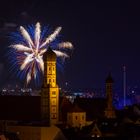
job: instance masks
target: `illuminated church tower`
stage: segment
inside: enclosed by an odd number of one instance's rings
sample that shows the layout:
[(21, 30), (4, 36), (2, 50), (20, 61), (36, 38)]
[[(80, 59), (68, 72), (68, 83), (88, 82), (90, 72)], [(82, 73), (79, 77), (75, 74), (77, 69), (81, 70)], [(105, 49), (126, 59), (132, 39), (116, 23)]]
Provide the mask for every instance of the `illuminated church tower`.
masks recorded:
[(41, 95), (41, 114), (42, 118), (41, 119), (47, 123), (49, 125), (57, 124), (59, 119), (59, 88), (57, 84), (56, 83), (56, 54), (50, 49), (52, 48), (48, 48), (47, 53), (46, 51), (43, 57), (44, 61), (44, 80)]
[(112, 96), (113, 91), (112, 88), (113, 84), (113, 80), (111, 76), (111, 74), (109, 74), (106, 80), (106, 94), (107, 102), (107, 106), (105, 110), (105, 117), (108, 118), (116, 118), (115, 111), (113, 105), (113, 94)]

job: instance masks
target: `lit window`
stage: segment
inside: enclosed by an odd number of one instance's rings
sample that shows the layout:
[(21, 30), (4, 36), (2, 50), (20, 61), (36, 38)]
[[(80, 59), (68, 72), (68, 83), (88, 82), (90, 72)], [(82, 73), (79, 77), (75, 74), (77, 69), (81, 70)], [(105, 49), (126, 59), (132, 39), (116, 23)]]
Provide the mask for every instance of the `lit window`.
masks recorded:
[(55, 91), (52, 91), (52, 95), (55, 95)]
[(52, 105), (56, 105), (56, 99), (52, 99)]

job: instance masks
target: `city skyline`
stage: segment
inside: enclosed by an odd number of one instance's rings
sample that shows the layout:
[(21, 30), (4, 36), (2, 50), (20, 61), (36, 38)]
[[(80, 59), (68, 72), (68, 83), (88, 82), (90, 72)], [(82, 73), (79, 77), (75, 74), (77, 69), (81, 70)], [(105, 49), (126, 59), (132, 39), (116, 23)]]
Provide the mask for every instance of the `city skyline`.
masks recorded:
[[(85, 2), (87, 3), (82, 2), (80, 3), (72, 1), (68, 1), (67, 3), (63, 1), (59, 2), (49, 1), (48, 2), (35, 0), (37, 1), (29, 1), (31, 2), (23, 1), (22, 3), (14, 1), (10, 2), (9, 6), (6, 5), (6, 2), (1, 5), (1, 22), (14, 22), (18, 25), (27, 25), (30, 23), (34, 24), (38, 20), (43, 24), (48, 24), (53, 27), (56, 27), (57, 25), (61, 25), (63, 29), (62, 33), (61, 33), (63, 40), (68, 40), (72, 42), (74, 46), (74, 50), (71, 55), (70, 59), (65, 62), (64, 69), (58, 76), (60, 81), (62, 81), (62, 85), (68, 83), (71, 88), (83, 88), (104, 88), (105, 79), (110, 71), (115, 82), (114, 85), (116, 89), (122, 89), (123, 77), (123, 65), (126, 65), (127, 86), (139, 86), (139, 74), (140, 68), (138, 64), (139, 62), (139, 50), (140, 42), (139, 44), (140, 33), (139, 35), (140, 28), (139, 11), (138, 3), (121, 1), (113, 2)], [(3, 82), (6, 82), (6, 79), (4, 75), (6, 62), (2, 57), (1, 59), (0, 72)], [(4, 45), (4, 47), (1, 43), (0, 53), (3, 57), (4, 50), (8, 45), (8, 43)], [(21, 15), (23, 20), (16, 20), (15, 15), (21, 19)], [(12, 12), (8, 12), (4, 7), (7, 7)], [(22, 7), (19, 9), (16, 7)], [(1, 86), (3, 84), (1, 81)], [(16, 79), (18, 82), (20, 81)]]
[(119, 139), (140, 139), (140, 85), (139, 74), (140, 68), (139, 63), (140, 57), (139, 53), (140, 49), (140, 13), (139, 2), (125, 1), (96, 1), (56, 0), (6, 0), (1, 2), (0, 9), (0, 108), (1, 112), (0, 119), (0, 139), (19, 140), (48, 140), (61, 139), (65, 140), (80, 139), (110, 139), (114, 140)]

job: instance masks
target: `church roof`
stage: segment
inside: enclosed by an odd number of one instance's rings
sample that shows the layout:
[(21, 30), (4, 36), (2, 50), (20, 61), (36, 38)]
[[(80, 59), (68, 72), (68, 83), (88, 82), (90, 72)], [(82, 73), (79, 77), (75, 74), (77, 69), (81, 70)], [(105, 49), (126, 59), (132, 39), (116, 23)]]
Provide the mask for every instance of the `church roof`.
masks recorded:
[(54, 51), (49, 47), (47, 51), (45, 52), (43, 56), (43, 60), (45, 60), (48, 61), (46, 60), (51, 61), (56, 61), (56, 55)]
[(76, 102), (76, 105), (77, 103), (79, 107), (85, 111), (87, 116), (87, 120), (91, 120), (96, 118), (100, 118), (104, 117), (104, 112), (106, 105), (106, 99), (102, 98), (78, 98)]
[(68, 111), (71, 107), (72, 109), (72, 103), (68, 100), (70, 99), (68, 99), (64, 96), (60, 98), (60, 106), (61, 110), (67, 111), (66, 110)]
[(97, 136), (101, 137), (102, 135), (102, 134), (97, 124), (95, 123), (93, 128), (92, 129), (90, 135), (91, 133), (91, 137), (96, 137)]
[(77, 112), (75, 113), (80, 112), (86, 112), (84, 110), (80, 108), (76, 103), (73, 108), (70, 109), (72, 110), (68, 111), (72, 113)]

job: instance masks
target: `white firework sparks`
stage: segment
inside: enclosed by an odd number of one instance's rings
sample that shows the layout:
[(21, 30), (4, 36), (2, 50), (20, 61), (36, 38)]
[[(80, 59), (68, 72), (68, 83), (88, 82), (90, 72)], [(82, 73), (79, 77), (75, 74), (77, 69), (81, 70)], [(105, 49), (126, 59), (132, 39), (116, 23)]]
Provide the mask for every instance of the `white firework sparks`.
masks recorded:
[[(41, 26), (39, 22), (37, 22), (35, 26), (34, 34), (34, 38), (31, 37), (29, 32), (22, 26), (20, 26), (20, 32), (26, 43), (26, 46), (24, 43), (12, 45), (10, 47), (16, 50), (16, 51), (21, 53), (22, 55), (18, 57), (19, 60), (21, 64), (20, 65), (20, 70), (23, 71), (23, 70), (27, 71), (26, 78), (27, 85), (30, 81), (31, 81), (32, 77), (36, 78), (37, 73), (38, 69), (37, 69), (38, 67), (41, 72), (44, 72), (44, 68), (43, 55), (47, 50), (50, 43), (54, 41), (60, 32), (62, 28), (63, 27), (57, 27), (56, 30), (45, 39), (44, 40), (46, 41), (40, 41), (41, 39)], [(61, 48), (72, 49), (73, 47), (71, 43), (69, 42), (63, 42), (57, 45), (59, 50), (57, 50), (52, 48), (52, 49), (56, 54), (58, 57), (62, 57), (65, 58), (69, 56), (65, 53), (61, 51)]]
[(72, 43), (70, 42), (61, 42), (63, 43), (59, 43), (58, 45), (60, 49), (63, 48), (68, 49), (72, 49), (73, 47)]

